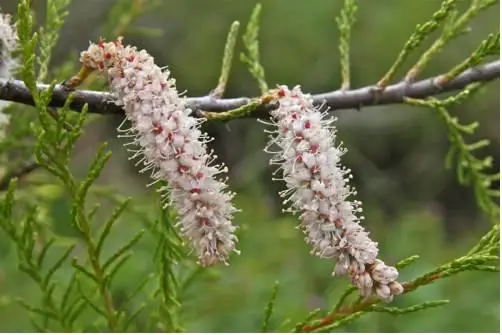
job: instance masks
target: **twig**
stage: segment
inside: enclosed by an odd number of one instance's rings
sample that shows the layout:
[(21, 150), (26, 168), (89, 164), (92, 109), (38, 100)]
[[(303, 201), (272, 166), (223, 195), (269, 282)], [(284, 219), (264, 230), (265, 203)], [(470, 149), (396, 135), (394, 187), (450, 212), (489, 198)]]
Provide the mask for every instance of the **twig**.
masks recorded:
[(230, 73), (237, 37), (238, 32), (240, 23), (238, 21), (234, 21), (231, 26), (229, 31), (225, 45), (221, 71), (217, 87), (209, 94), (216, 98), (220, 98), (223, 96), (228, 80)]
[(40, 165), (35, 161), (33, 161), (25, 165), (20, 168), (13, 170), (7, 173), (0, 181), (0, 191), (4, 191), (8, 189), (10, 181), (15, 178), (19, 179), (32, 172), (37, 169)]
[[(347, 305), (328, 315), (322, 319), (317, 323), (313, 325), (307, 325), (303, 327), (303, 332), (311, 332), (329, 325), (333, 323), (337, 320), (341, 319), (348, 316), (365, 310), (371, 306), (379, 302), (379, 298), (371, 297), (353, 305)], [(415, 290), (419, 287), (431, 283), (440, 278), (441, 278), (441, 274), (432, 274), (432, 275), (424, 279), (411, 281), (403, 284), (404, 290), (406, 292), (410, 292)]]
[(350, 41), (351, 29), (356, 20), (355, 18), (355, 14), (357, 10), (357, 6), (354, 0), (345, 0), (344, 4), (339, 17), (336, 18), (336, 22), (338, 27), (340, 36), (339, 45), (340, 61), (342, 82), (341, 89), (344, 90), (348, 90), (350, 87)]
[(471, 1), (470, 7), (459, 17), (454, 16), (449, 16), (450, 22), (447, 22), (441, 35), (420, 57), (418, 61), (412, 67), (405, 76), (405, 81), (410, 82), (414, 81), (427, 64), (433, 57), (435, 55), (440, 52), (445, 45), (454, 38), (464, 32), (467, 24), (477, 14), (481, 11), (497, 3), (497, 0), (487, 0), (483, 1)]
[[(10, 181), (14, 178), (20, 179), (39, 168), (41, 166), (37, 162), (33, 160), (26, 163), (21, 168), (15, 169), (7, 173), (0, 181), (0, 191), (4, 191), (8, 189)], [(47, 108), (48, 113), (57, 123), (59, 120), (59, 115), (57, 111), (53, 108)], [(63, 127), (66, 131), (70, 132), (72, 130), (72, 126), (68, 123), (64, 121)]]
[[(313, 95), (314, 103), (318, 105), (324, 104), (333, 110), (346, 109), (358, 109), (364, 106), (370, 106), (402, 103), (405, 98), (422, 98), (461, 89), (474, 82), (484, 82), (498, 79), (500, 74), (500, 61), (494, 61), (475, 68), (468, 69), (457, 77), (441, 87), (435, 86), (435, 81), (439, 76), (412, 83), (403, 82), (387, 86), (384, 90), (380, 90), (374, 86), (369, 86), (357, 89), (344, 91), (340, 90)], [(123, 109), (115, 103), (116, 99), (110, 93), (84, 90), (76, 90), (73, 101), (70, 105), (71, 109), (79, 112), (87, 102), (89, 108), (88, 113), (123, 115)], [(222, 112), (235, 109), (253, 102), (251, 98), (245, 97), (225, 99), (217, 99), (209, 96), (187, 98), (188, 105), (194, 110), (196, 116), (200, 116), (199, 110), (211, 112)], [(10, 81), (0, 80), (0, 99), (29, 105), (33, 105), (33, 99), (29, 90), (22, 81), (14, 80)], [(62, 107), (70, 93), (68, 89), (58, 84), (54, 90), (52, 100), (48, 106), (52, 107)], [(255, 118), (268, 118), (268, 112), (276, 106), (272, 104), (264, 104), (245, 116)], [(38, 84), (37, 88), (44, 91), (49, 86), (45, 84)]]

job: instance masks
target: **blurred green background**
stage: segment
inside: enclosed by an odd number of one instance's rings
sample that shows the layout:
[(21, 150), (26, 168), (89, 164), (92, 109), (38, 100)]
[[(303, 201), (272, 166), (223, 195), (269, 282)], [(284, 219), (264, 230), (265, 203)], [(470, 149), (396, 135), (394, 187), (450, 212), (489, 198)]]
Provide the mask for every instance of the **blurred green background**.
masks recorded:
[[(349, 150), (343, 162), (353, 170), (359, 199), (363, 202), (365, 224), (381, 248), (381, 258), (392, 264), (410, 255), (419, 254), (420, 260), (401, 273), (400, 280), (407, 280), (465, 253), (490, 226), (477, 207), (471, 189), (459, 186), (454, 171), (444, 170), (444, 158), (449, 146), (445, 127), (431, 110), (394, 105), (366, 108), (361, 111), (337, 111), (339, 136)], [(330, 309), (347, 285), (346, 278), (331, 278), (333, 263), (310, 256), (295, 219), (281, 213), (277, 191), (282, 185), (270, 183), (272, 168), (267, 166), (268, 157), (262, 150), (266, 141), (262, 126), (254, 120), (237, 120), (227, 125), (209, 124), (206, 131), (217, 138), (212, 144), (218, 155), (230, 166), (231, 188), (237, 193), (236, 204), (242, 211), (234, 218), (239, 230), (241, 256), (230, 258), (231, 266), (202, 271), (182, 296), (182, 322), (188, 331), (256, 331), (260, 329), (264, 309), (274, 281), (280, 282), (276, 311), (272, 319), (272, 330), (289, 317), (293, 321), (287, 330), (314, 308)], [(141, 16), (125, 34), (125, 41), (148, 50), (160, 65), (169, 64), (180, 91), (187, 90), (190, 96), (205, 95), (216, 85), (226, 33), (232, 21), (240, 20), (241, 34), (256, 1), (204, 0), (165, 0), (153, 11)], [(339, 88), (338, 33), (334, 19), (341, 7), (342, 0), (270, 0), (264, 1), (260, 31), (261, 55), (269, 84), (301, 84), (305, 92), (322, 92)], [(342, 329), (346, 331), (399, 332), (497, 332), (499, 328), (499, 277), (491, 273), (463, 273), (396, 299), (392, 306), (403, 307), (429, 300), (450, 299), (451, 304), (398, 318), (383, 314), (368, 314)], [(385, 73), (417, 24), (426, 21), (439, 6), (440, 0), (403, 1), (397, 0), (360, 1), (351, 43), (352, 87), (372, 85)], [(103, 185), (109, 185), (132, 197), (134, 203), (148, 203), (152, 191), (145, 190), (146, 176), (138, 176), (114, 132), (121, 119), (106, 115), (93, 124), (80, 139), (73, 164), (74, 170), (83, 174), (99, 143), (110, 141), (113, 155), (100, 180)], [(102, 34), (102, 26), (114, 1), (74, 0), (54, 54), (53, 66), (57, 67), (70, 58), (77, 63), (77, 53)], [(6, 297), (20, 296), (37, 301), (37, 289), (25, 275), (17, 270), (15, 250), (0, 238), (4, 246), (0, 246), (0, 298), (0, 330), (31, 330), (27, 316), (20, 306)], [(479, 155), (493, 155), (495, 170), (499, 170), (499, 81), (489, 84), (470, 101), (449, 111), (465, 123), (477, 120), (482, 124), (473, 138), (489, 138), (493, 144)], [(453, 41), (424, 71), (423, 77), (446, 71), (469, 55), (487, 34), (499, 29), (498, 4), (472, 21), (472, 32)], [(114, 294), (116, 299), (152, 271), (152, 238), (147, 235), (137, 248), (133, 258), (120, 273)], [(69, 203), (64, 193), (54, 192), (45, 219), (58, 233), (72, 235), (68, 227)], [(256, 85), (236, 56), (226, 97), (258, 95)], [(111, 251), (142, 227), (132, 214), (124, 214), (113, 232), (113, 242), (108, 247)], [(432, 35), (404, 66), (408, 69), (437, 35)], [(0, 0), (3, 11), (15, 13), (16, 0)], [(34, 1), (39, 18), (43, 23), (44, 1)], [(163, 33), (150, 36), (138, 34), (143, 28), (158, 29)], [(145, 331), (146, 314), (138, 319), (138, 331)], [(471, 1), (460, 1), (461, 10)], [(244, 50), (239, 38), (238, 51)]]

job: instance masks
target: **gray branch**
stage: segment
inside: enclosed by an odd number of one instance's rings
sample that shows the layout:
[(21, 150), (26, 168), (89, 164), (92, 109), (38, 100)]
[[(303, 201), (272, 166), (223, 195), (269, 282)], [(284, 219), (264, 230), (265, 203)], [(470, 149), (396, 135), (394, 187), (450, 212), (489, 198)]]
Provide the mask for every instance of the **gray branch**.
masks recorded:
[[(499, 78), (500, 70), (500, 61), (494, 61), (465, 71), (454, 79), (441, 86), (436, 85), (437, 80), (440, 76), (426, 79), (412, 83), (402, 82), (380, 89), (375, 86), (369, 86), (352, 90), (340, 90), (313, 95), (314, 103), (318, 105), (324, 104), (333, 110), (346, 109), (359, 109), (366, 106), (403, 103), (404, 98), (424, 98), (442, 93), (459, 90), (474, 82), (486, 82)], [(70, 108), (79, 112), (87, 102), (90, 113), (105, 114), (124, 114), (123, 109), (114, 103), (114, 98), (110, 93), (84, 90), (76, 90), (74, 98)], [(246, 97), (226, 99), (219, 99), (209, 96), (193, 97), (187, 99), (189, 105), (195, 112), (202, 111), (220, 112), (234, 109), (250, 103), (252, 99)], [(23, 82), (16, 80), (0, 80), (0, 100), (6, 100), (29, 105), (34, 104), (31, 94)], [(61, 85), (56, 85), (49, 106), (58, 108), (63, 106), (70, 92)], [(269, 111), (275, 107), (272, 103), (260, 106), (247, 117), (261, 118), (267, 116)], [(38, 90), (46, 90), (49, 85), (37, 84)]]

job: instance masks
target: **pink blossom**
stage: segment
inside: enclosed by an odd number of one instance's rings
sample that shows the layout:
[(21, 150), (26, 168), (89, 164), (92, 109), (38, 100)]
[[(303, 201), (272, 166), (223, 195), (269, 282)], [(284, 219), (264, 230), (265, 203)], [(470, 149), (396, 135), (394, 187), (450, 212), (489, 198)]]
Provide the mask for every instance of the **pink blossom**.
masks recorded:
[[(350, 170), (342, 166), (340, 160), (346, 150), (341, 144), (335, 145), (335, 128), (333, 124), (336, 118), (326, 118), (327, 113), (323, 113), (313, 105), (310, 95), (304, 94), (298, 85), (291, 90), (284, 86), (280, 86), (276, 93), (279, 107), (272, 112), (270, 138), (266, 151), (275, 154), (270, 163), (279, 165), (277, 172), (282, 172), (282, 178), (276, 178), (285, 182), (287, 189), (279, 193), (284, 199), (284, 204), (290, 205), (285, 210), (299, 215), (301, 223), (299, 227), (303, 230), (306, 236), (305, 240), (312, 248), (312, 254), (322, 258), (333, 258), (336, 263), (334, 274), (348, 274), (353, 284), (359, 288), (362, 295), (366, 296), (374, 292), (385, 301), (391, 301), (393, 293), (398, 292), (397, 270), (386, 265), (378, 259), (378, 246), (360, 224), (361, 202), (349, 199), (357, 193), (348, 183), (352, 178)], [(392, 293), (388, 285), (395, 282)], [(277, 151), (272, 151), (272, 147), (278, 147)]]
[[(144, 50), (138, 51), (135, 47), (122, 45), (122, 38), (112, 42), (91, 43), (89, 49), (81, 53), (81, 61), (84, 67), (96, 69), (107, 79), (110, 86), (117, 97), (117, 104), (123, 105), (126, 112), (126, 119), (119, 128), (122, 137), (130, 138), (132, 142), (125, 144), (140, 148), (129, 149), (133, 153), (130, 159), (140, 158), (137, 165), (141, 165), (141, 172), (151, 171), (152, 178), (156, 181), (165, 180), (169, 185), (158, 188), (164, 198), (168, 198), (164, 206), (171, 205), (177, 210), (182, 233), (189, 239), (201, 265), (211, 265), (221, 261), (226, 263), (230, 252), (240, 253), (234, 248), (237, 240), (234, 232), (236, 228), (230, 223), (236, 209), (231, 205), (234, 194), (226, 191), (227, 186), (224, 181), (218, 179), (217, 175), (228, 172), (224, 165), (212, 164), (216, 158), (214, 154), (207, 152), (207, 144), (211, 139), (199, 129), (202, 121), (191, 116), (192, 112), (186, 105), (185, 99), (178, 94), (174, 80), (167, 69), (162, 69), (154, 63), (154, 58)], [(131, 122), (131, 127), (125, 130), (121, 129), (127, 120)]]

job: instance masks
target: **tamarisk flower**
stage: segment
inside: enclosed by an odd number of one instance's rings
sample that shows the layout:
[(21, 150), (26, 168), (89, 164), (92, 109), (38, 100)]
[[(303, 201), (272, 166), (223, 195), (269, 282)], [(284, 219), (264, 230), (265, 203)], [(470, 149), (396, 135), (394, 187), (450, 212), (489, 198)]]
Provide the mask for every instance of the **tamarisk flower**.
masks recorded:
[[(131, 145), (139, 145), (139, 149), (130, 149), (133, 153), (130, 159), (141, 158), (138, 164), (144, 164), (141, 172), (150, 171), (155, 181), (166, 181), (169, 185), (158, 188), (164, 198), (170, 197), (165, 206), (172, 205), (177, 210), (182, 233), (188, 237), (198, 257), (198, 261), (202, 266), (211, 265), (221, 261), (226, 264), (230, 252), (240, 253), (235, 248), (237, 239), (234, 233), (236, 228), (230, 223), (235, 210), (232, 204), (233, 193), (227, 192), (225, 182), (217, 179), (217, 175), (227, 172), (225, 165), (211, 165), (217, 157), (211, 152), (207, 153), (207, 143), (212, 139), (200, 131), (201, 120), (191, 116), (192, 111), (186, 106), (185, 99), (178, 94), (174, 80), (167, 69), (163, 70), (154, 63), (154, 58), (144, 50), (138, 51), (136, 47), (123, 45), (120, 38), (113, 42), (92, 43), (88, 49), (80, 55), (84, 73), (93, 70), (98, 70), (100, 74), (106, 78), (113, 91), (117, 96), (117, 104), (123, 105), (127, 117), (119, 128), (123, 135), (132, 139)], [(125, 130), (121, 129), (128, 119), (131, 123), (131, 127)]]
[[(18, 40), (15, 27), (12, 24), (10, 15), (0, 13), (0, 78), (5, 79), (10, 79), (18, 64), (17, 60), (13, 57), (12, 53), (18, 46)], [(10, 105), (10, 102), (4, 101), (0, 101), (0, 139), (5, 136), (5, 132), (10, 120), (10, 115), (3, 113), (2, 110)]]
[[(355, 286), (359, 288), (361, 295), (366, 297), (375, 292), (383, 301), (391, 301), (394, 295), (402, 294), (403, 288), (397, 281), (398, 272), (394, 267), (388, 266), (378, 259), (378, 246), (360, 224), (361, 216), (361, 202), (348, 199), (357, 192), (347, 184), (352, 177), (350, 170), (341, 166), (340, 159), (347, 149), (334, 143), (335, 127), (332, 125), (336, 118), (326, 118), (327, 112), (323, 113), (313, 105), (310, 95), (303, 93), (298, 85), (291, 90), (281, 85), (275, 94), (279, 104), (278, 108), (271, 112), (273, 130), (267, 131), (270, 135), (270, 141), (265, 151), (276, 155), (269, 162), (280, 166), (276, 172), (282, 172), (283, 178), (273, 178), (286, 182), (287, 189), (278, 193), (290, 207), (283, 210), (294, 214), (299, 213), (300, 225), (306, 236), (305, 240), (312, 248), (312, 254), (324, 258), (333, 258), (336, 263), (333, 275), (348, 275)], [(279, 146), (279, 151), (271, 151), (272, 146)]]

